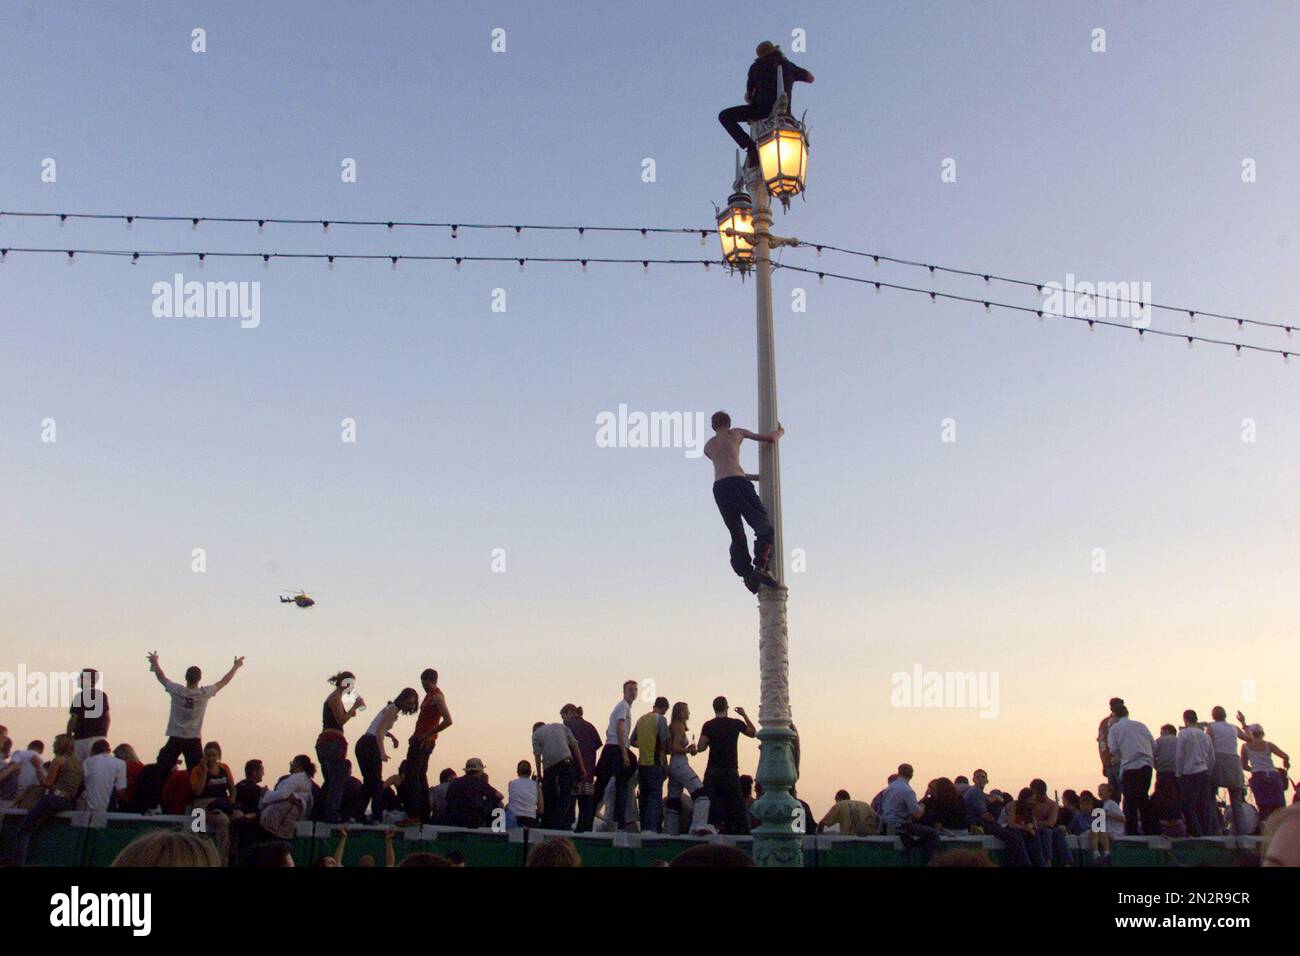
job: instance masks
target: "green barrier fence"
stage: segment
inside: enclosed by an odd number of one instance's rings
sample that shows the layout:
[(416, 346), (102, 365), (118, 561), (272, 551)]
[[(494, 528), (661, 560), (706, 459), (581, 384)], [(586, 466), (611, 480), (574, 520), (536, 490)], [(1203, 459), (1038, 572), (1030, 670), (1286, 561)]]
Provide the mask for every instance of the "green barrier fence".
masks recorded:
[[(655, 834), (469, 830), (427, 826), (397, 830), (392, 841), (397, 862), (412, 853), (462, 854), (471, 868), (523, 867), (529, 849), (547, 838), (564, 836), (573, 842), (585, 867), (644, 867), (671, 861), (687, 849), (700, 843), (721, 842), (752, 852), (752, 837), (680, 837)], [(157, 829), (189, 829), (189, 816), (150, 816), (73, 812), (52, 819), (35, 834), (29, 847), (28, 864), (42, 866), (109, 866), (121, 849), (142, 833)], [(1258, 838), (1167, 839), (1159, 837), (1119, 837), (1112, 839), (1111, 864), (1118, 867), (1231, 866), (1240, 852), (1258, 847)], [(908, 867), (925, 865), (920, 850), (905, 851), (897, 837), (887, 836), (859, 838), (834, 835), (806, 835), (803, 839), (803, 860), (805, 867)], [(300, 823), (291, 843), (295, 865), (312, 866), (322, 857), (336, 853), (341, 828), (335, 825)], [(350, 825), (343, 866), (356, 866), (368, 854), (379, 868), (385, 865), (384, 827)], [(1003, 856), (999, 840), (981, 835), (945, 835), (940, 852), (961, 848), (980, 849), (996, 862)], [(24, 811), (0, 810), (0, 856), (9, 855)], [(1075, 849), (1072, 865), (1094, 866), (1086, 837), (1070, 840)]]

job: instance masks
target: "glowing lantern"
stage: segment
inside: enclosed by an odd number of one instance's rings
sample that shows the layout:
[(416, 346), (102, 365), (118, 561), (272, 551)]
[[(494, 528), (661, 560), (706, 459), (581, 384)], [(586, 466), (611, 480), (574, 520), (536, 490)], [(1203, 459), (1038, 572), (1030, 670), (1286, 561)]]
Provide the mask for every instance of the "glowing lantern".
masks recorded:
[(753, 213), (751, 200), (745, 192), (737, 191), (729, 198), (727, 207), (717, 212), (717, 222), (724, 260), (731, 266), (743, 270), (747, 269), (754, 259), (753, 237), (754, 233)]

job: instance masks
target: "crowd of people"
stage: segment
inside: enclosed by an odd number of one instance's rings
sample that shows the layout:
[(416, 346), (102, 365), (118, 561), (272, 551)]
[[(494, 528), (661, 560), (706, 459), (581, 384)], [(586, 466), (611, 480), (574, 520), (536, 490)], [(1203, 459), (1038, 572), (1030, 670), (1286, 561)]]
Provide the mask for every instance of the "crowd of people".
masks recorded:
[[(109, 745), (110, 707), (96, 670), (83, 670), (65, 731), (54, 738), (48, 758), (40, 739), (16, 750), (6, 728), (0, 727), (0, 805), (26, 809), (6, 862), (21, 865), (36, 830), (56, 814), (70, 809), (191, 815), (220, 864), (282, 865), (297, 822), (383, 824), (390, 828), (428, 823), (451, 827), (585, 832), (616, 830), (696, 835), (749, 833), (757, 824), (752, 808), (763, 789), (741, 771), (740, 740), (758, 735), (747, 713), (720, 696), (712, 701), (712, 715), (693, 733), (690, 705), (658, 696), (644, 713), (636, 713), (639, 684), (629, 679), (602, 733), (575, 703), (563, 704), (555, 721), (534, 723), (529, 740), (532, 759), (520, 759), (503, 793), (493, 785), (482, 759), (469, 758), (460, 772), (448, 766), (431, 785), (427, 770), (438, 740), (454, 723), (435, 669), (420, 673), (421, 690), (402, 688), (370, 721), (349, 752), (348, 729), (366, 706), (350, 670), (331, 675), (313, 754), (299, 753), (271, 787), (262, 760), (249, 759), (237, 779), (215, 740), (203, 738), (207, 703), (234, 679), (244, 659), (240, 657), (218, 681), (204, 686), (199, 667), (187, 668), (183, 684), (167, 678), (156, 652), (148, 655), (150, 669), (171, 700), (165, 739), (154, 762), (145, 764), (129, 744)], [(1072, 860), (1072, 837), (1084, 836), (1096, 861), (1107, 862), (1114, 837), (1139, 835), (1176, 837), (1255, 834), (1285, 803), (1290, 757), (1239, 712), (1231, 725), (1220, 706), (1204, 724), (1188, 709), (1180, 729), (1165, 724), (1157, 738), (1115, 697), (1096, 737), (1105, 781), (1095, 789), (1052, 794), (1041, 778), (1016, 791), (990, 788), (987, 772), (932, 779), (918, 798), (911, 765), (903, 763), (871, 801), (855, 800), (843, 789), (820, 820), (791, 787), (798, 808), (793, 830), (856, 836), (893, 835), (928, 858), (937, 854), (941, 834), (983, 834), (1000, 839), (1004, 866), (1064, 866)], [(415, 717), (395, 774), (383, 769), (403, 748), (395, 730), (403, 717)], [(533, 847), (544, 858), (567, 859), (563, 839)], [(194, 854), (157, 836), (150, 853)], [(690, 763), (706, 754), (702, 779)], [(338, 852), (324, 861), (342, 862), (346, 828)], [(1255, 806), (1245, 800), (1247, 769)], [(456, 865), (440, 859), (403, 865)], [(1215, 794), (1222, 789), (1229, 795), (1221, 808)]]

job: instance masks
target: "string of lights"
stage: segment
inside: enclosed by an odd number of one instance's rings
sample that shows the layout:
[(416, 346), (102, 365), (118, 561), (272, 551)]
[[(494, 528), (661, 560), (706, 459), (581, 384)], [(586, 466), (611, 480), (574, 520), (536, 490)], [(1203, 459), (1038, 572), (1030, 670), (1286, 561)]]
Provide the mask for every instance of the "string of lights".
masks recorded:
[(932, 303), (940, 299), (980, 305), (987, 311), (998, 309), (1032, 314), (1041, 320), (1045, 318), (1056, 318), (1087, 323), (1090, 329), (1100, 326), (1134, 332), (1142, 339), (1149, 335), (1187, 340), (1190, 349), (1196, 342), (1234, 348), (1239, 356), (1245, 350), (1278, 355), (1288, 364), (1292, 353), (1286, 350), (1224, 340), (1186, 333), (1138, 326), (1110, 320), (1079, 316), (922, 288), (779, 263), (773, 263), (774, 268), (815, 275), (820, 279), (829, 278), (873, 286), (879, 291), (885, 289), (928, 295)]
[(332, 268), (336, 260), (390, 261), (395, 270), (399, 261), (452, 262), (458, 267), (464, 262), (514, 262), (522, 269), (526, 263), (565, 263), (578, 264), (585, 270), (589, 264), (640, 264), (647, 272), (650, 265), (701, 265), (707, 270), (714, 265), (725, 267), (725, 261), (709, 259), (678, 259), (656, 258), (519, 256), (448, 255), (396, 254), (265, 252), (231, 252), (176, 250), (144, 250), (138, 251), (111, 249), (31, 247), (0, 247), (0, 264), (5, 262), (14, 253), (63, 255), (71, 265), (77, 256), (129, 257), (133, 264), (148, 258), (194, 258), (201, 268), (207, 259), (261, 259), (266, 266), (273, 260), (324, 260)]
[[(995, 282), (1033, 288), (1039, 293), (1051, 287), (1046, 283), (1005, 276), (994, 273), (939, 265), (866, 251), (850, 249), (823, 243), (800, 241), (799, 246), (815, 248), (819, 256), (823, 250), (852, 256), (872, 259), (877, 265), (881, 262), (926, 269), (932, 274), (939, 272), (966, 277), (981, 278), (987, 283)], [(1186, 314), (1193, 322), (1199, 317), (1235, 322), (1239, 328), (1249, 325), (1279, 329), (1290, 335), (1300, 323), (1285, 323), (1251, 319), (1225, 314), (1153, 302), (1146, 302), (1094, 292), (1071, 291), (1078, 297), (1109, 301), (1117, 305), (1144, 307), (1174, 313)]]
[[(458, 238), (460, 230), (513, 231), (520, 236), (524, 231), (571, 232), (581, 237), (587, 233), (639, 233), (644, 237), (653, 234), (698, 236), (703, 245), (714, 228), (680, 227), (564, 225), (552, 224), (462, 223), (402, 220), (207, 216), (138, 214), (65, 213), (0, 210), (0, 217), (56, 219), (62, 224), (70, 220), (122, 221), (129, 227), (136, 221), (168, 223), (187, 222), (195, 229), (202, 223), (257, 224), (259, 233), (266, 225), (319, 225), (325, 233), (332, 226), (384, 227), (391, 231), (399, 228), (448, 229), (452, 238)], [(814, 248), (819, 256), (825, 251), (908, 267), (926, 269), (932, 274), (941, 273), (1030, 288), (1041, 294), (1050, 287), (1047, 283), (1008, 276), (989, 271), (972, 270), (822, 243), (803, 241), (800, 246)], [(1111, 294), (1068, 290), (1073, 295), (1126, 307), (1147, 308), (1186, 315), (1193, 322), (1200, 317), (1237, 323), (1239, 329), (1247, 325), (1279, 329), (1290, 335), (1300, 324), (1268, 321), (1156, 302), (1145, 302)], [(500, 257), (500, 261), (510, 261), (519, 257)]]
[(246, 217), (30, 212), (0, 210), (0, 216), (58, 220), (62, 224), (70, 220), (122, 220), (129, 228), (136, 222), (189, 222), (194, 230), (202, 223), (256, 224), (260, 232), (266, 225), (319, 225), (326, 233), (331, 226), (385, 227), (389, 231), (399, 228), (430, 228), (450, 230), (451, 238), (457, 238), (460, 230), (513, 230), (518, 236), (525, 231), (574, 232), (580, 237), (588, 233), (622, 233), (694, 235), (699, 237), (702, 245), (715, 228), (530, 224), (429, 222), (405, 220), (370, 220), (318, 218)]

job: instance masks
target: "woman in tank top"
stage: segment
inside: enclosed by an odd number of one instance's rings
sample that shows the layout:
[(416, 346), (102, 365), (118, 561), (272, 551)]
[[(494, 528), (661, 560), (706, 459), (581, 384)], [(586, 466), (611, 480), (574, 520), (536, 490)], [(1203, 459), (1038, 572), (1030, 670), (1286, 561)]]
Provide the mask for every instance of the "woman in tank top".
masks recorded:
[(38, 783), (47, 790), (28, 812), (19, 825), (13, 850), (12, 863), (20, 866), (24, 864), (32, 835), (45, 821), (59, 813), (73, 809), (84, 780), (82, 762), (76, 757), (74, 738), (68, 734), (59, 734), (53, 742), (54, 757), (47, 770), (36, 764)]
[(398, 716), (415, 714), (419, 707), (419, 695), (415, 689), (409, 687), (404, 689), (378, 713), (363, 736), (358, 741), (355, 749), (357, 762), (363, 778), (363, 802), (361, 806), (363, 817), (369, 807), (369, 823), (381, 823), (383, 818), (384, 785), (382, 764), (390, 758), (385, 747), (385, 739), (391, 740), (395, 747), (400, 745), (398, 740), (391, 732)]
[(688, 832), (695, 835), (716, 832), (708, 823), (710, 799), (699, 777), (691, 767), (688, 758), (696, 753), (696, 745), (688, 738), (689, 705), (685, 702), (678, 702), (672, 707), (669, 735), (668, 797), (666, 803), (671, 818), (677, 821), (677, 832), (681, 832), (682, 791), (689, 795), (692, 805), (692, 813)]
[(1274, 766), (1273, 755), (1277, 755), (1283, 762), (1283, 770), (1290, 770), (1289, 755), (1266, 738), (1262, 726), (1256, 723), (1245, 728), (1250, 739), (1242, 746), (1241, 753), (1242, 767), (1250, 771), (1250, 787), (1255, 799), (1261, 823), (1273, 812), (1285, 806), (1284, 776)]
[(202, 761), (190, 771), (190, 786), (193, 797), (192, 808), (203, 812), (204, 830), (211, 835), (223, 865), (228, 861), (230, 853), (230, 822), (238, 812), (234, 802), (234, 776), (229, 766), (221, 761), (222, 751), (218, 742), (210, 741), (204, 747)]
[(340, 822), (342, 818), (342, 805), (349, 774), (347, 766), (347, 741), (343, 731), (343, 726), (365, 707), (364, 700), (358, 695), (349, 709), (342, 698), (355, 687), (355, 675), (349, 671), (342, 671), (327, 679), (334, 688), (324, 701), (322, 709), (322, 731), (316, 742), (316, 752), (324, 778), (322, 798), (323, 806), (320, 819), (326, 823)]

